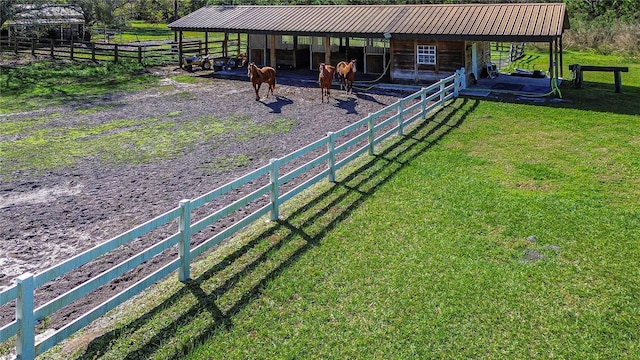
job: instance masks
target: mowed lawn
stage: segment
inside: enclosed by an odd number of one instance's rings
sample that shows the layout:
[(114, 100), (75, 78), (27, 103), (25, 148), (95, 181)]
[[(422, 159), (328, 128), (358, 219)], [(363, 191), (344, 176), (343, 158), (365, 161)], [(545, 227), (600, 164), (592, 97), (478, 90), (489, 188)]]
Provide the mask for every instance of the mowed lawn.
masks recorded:
[[(324, 184), (308, 192), (282, 210), (279, 223), (260, 223), (193, 266), (193, 282), (183, 285), (172, 278), (127, 306), (136, 312), (119, 311), (109, 318), (118, 320), (105, 328), (110, 331), (76, 353), (75, 358), (134, 359), (517, 359), (548, 358), (581, 359), (640, 359), (640, 85), (639, 64), (626, 64), (631, 72), (623, 75), (623, 94), (614, 94), (612, 73), (585, 75), (585, 90), (562, 85), (563, 102), (513, 102), (458, 98), (421, 125), (340, 174), (336, 185)], [(589, 55), (566, 53), (565, 64), (578, 63)], [(596, 60), (609, 65), (617, 59), (599, 56)]]

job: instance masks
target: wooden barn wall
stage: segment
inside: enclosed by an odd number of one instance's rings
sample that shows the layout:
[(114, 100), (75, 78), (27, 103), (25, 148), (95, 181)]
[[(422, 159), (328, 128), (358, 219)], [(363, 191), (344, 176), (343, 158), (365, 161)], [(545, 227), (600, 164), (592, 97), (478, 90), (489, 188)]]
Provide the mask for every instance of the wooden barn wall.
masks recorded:
[[(391, 40), (391, 65), (392, 69), (390, 74), (392, 82), (417, 83), (427, 83), (434, 82), (449, 76), (457, 70), (465, 65), (465, 42), (459, 41), (437, 41), (415, 40)], [(432, 45), (436, 46), (436, 65), (429, 65), (417, 64), (416, 55), (416, 49), (418, 45)]]

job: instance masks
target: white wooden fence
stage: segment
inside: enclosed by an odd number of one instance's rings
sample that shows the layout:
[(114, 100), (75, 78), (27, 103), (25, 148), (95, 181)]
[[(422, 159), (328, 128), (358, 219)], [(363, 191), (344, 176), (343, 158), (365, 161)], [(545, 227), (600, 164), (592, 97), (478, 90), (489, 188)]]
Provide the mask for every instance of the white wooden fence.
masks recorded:
[[(445, 105), (446, 101), (458, 96), (458, 91), (466, 87), (464, 72), (462, 68), (453, 75), (396, 102), (346, 127), (281, 158), (271, 160), (268, 164), (193, 200), (184, 200), (176, 207), (134, 228), (44, 271), (37, 274), (26, 273), (17, 278), (17, 283), (0, 292), (0, 307), (15, 300), (16, 317), (13, 321), (0, 327), (0, 343), (8, 340), (15, 335), (17, 359), (33, 359), (124, 302), (176, 270), (180, 281), (185, 281), (190, 278), (190, 261), (269, 212), (271, 220), (279, 218), (279, 206), (319, 180), (326, 178), (331, 182), (335, 182), (335, 172), (365, 152), (373, 156), (375, 145), (394, 134), (403, 135), (405, 126), (425, 117), (428, 112)], [(36, 343), (35, 325), (55, 312), (83, 297), (121, 275), (175, 245), (178, 247), (178, 256), (162, 267)], [(35, 289), (132, 241), (174, 220), (179, 223), (177, 232), (45, 304), (35, 308)], [(267, 195), (271, 201), (195, 247), (191, 248), (191, 236), (246, 205)], [(255, 182), (262, 178), (268, 180), (255, 191), (192, 223), (191, 212), (250, 182)], [(322, 154), (286, 174), (280, 174), (280, 168), (295, 160), (324, 148)], [(282, 185), (303, 174), (308, 174), (324, 164), (328, 166), (285, 193), (280, 193)], [(365, 127), (366, 131), (353, 136), (353, 132)], [(350, 134), (348, 140), (338, 141)]]

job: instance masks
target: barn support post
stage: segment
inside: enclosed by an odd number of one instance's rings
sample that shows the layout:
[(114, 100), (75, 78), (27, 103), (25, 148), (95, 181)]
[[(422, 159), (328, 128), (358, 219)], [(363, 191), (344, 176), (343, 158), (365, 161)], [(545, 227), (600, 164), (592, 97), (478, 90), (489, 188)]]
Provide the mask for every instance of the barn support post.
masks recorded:
[(324, 63), (326, 64), (330, 64), (331, 60), (330, 61), (331, 53), (331, 41), (330, 37), (325, 37), (324, 40)]
[(328, 179), (329, 182), (335, 183), (335, 165), (336, 161), (335, 150), (335, 141), (336, 137), (334, 132), (328, 132), (327, 134), (328, 142), (327, 140), (328, 163), (328, 168), (329, 172)]
[(271, 189), (270, 193), (271, 209), (271, 214), (270, 218), (272, 222), (279, 218), (279, 168), (280, 164), (279, 159), (270, 159), (271, 170), (270, 171), (270, 185)]
[(265, 35), (263, 50), (263, 54), (262, 52), (263, 57), (262, 62), (262, 66), (267, 65), (267, 51), (268, 35)]
[(395, 76), (394, 78), (393, 73), (394, 65), (393, 67), (394, 61), (394, 52), (395, 48), (393, 39), (392, 41), (391, 39), (389, 42), (389, 77), (391, 82), (394, 82)]
[(555, 68), (555, 78), (558, 79), (560, 75), (560, 66), (559, 68), (560, 61), (559, 57), (560, 55), (560, 51), (559, 38), (556, 38), (555, 41), (555, 58), (554, 62)]
[(414, 82), (417, 82), (418, 80), (418, 73), (417, 54), (416, 55), (417, 47), (417, 40), (414, 40), (413, 43), (413, 58)]
[(309, 70), (313, 70), (313, 49), (314, 41), (312, 36), (311, 38), (311, 44), (309, 47)]
[(252, 47), (251, 37), (248, 33), (247, 36), (247, 63), (253, 62), (254, 61), (252, 55), (251, 49)]
[(228, 53), (229, 53), (228, 49), (229, 35), (226, 31), (224, 34), (223, 47), (223, 56), (224, 58), (228, 58)]
[(349, 37), (346, 37), (345, 40), (345, 59), (350, 59), (349, 56), (349, 47), (350, 49)]
[(16, 279), (18, 294), (16, 300), (16, 321), (18, 326), (16, 338), (16, 351), (18, 359), (35, 359), (35, 337), (34, 298), (35, 282), (33, 274), (29, 273), (25, 273)]
[(553, 89), (553, 83), (552, 85), (553, 79), (553, 41), (552, 39), (549, 43), (549, 75), (551, 75), (549, 78), (549, 87), (550, 85)]
[(70, 59), (73, 60), (74, 60), (74, 41), (72, 40), (70, 40)]
[(562, 35), (559, 39), (560, 43), (559, 44), (560, 55), (559, 53), (560, 62), (559, 64), (560, 70), (560, 77), (564, 77), (563, 74), (563, 46)]
[[(209, 32), (207, 31), (205, 31), (205, 54), (209, 54)], [(227, 34), (225, 32), (225, 38)]]
[(179, 31), (178, 42), (178, 58), (180, 67), (181, 69), (183, 65), (182, 61), (183, 57), (183, 32), (181, 31)]
[(178, 244), (178, 249), (180, 261), (180, 267), (178, 273), (178, 279), (180, 282), (184, 282), (190, 279), (190, 250), (191, 228), (191, 205), (190, 200), (184, 199), (179, 202), (179, 205), (181, 212), (179, 219), (179, 228), (180, 238)]
[(298, 44), (298, 36), (294, 36), (293, 39), (294, 54), (293, 59), (293, 68), (296, 69), (297, 69), (297, 62)]
[(276, 61), (276, 36), (274, 35), (270, 35), (270, 64), (273, 68), (277, 68)]
[(371, 39), (365, 39), (365, 45), (363, 51), (363, 66), (362, 68), (364, 73), (368, 73), (367, 58), (367, 47), (371, 45), (368, 44), (371, 44)]

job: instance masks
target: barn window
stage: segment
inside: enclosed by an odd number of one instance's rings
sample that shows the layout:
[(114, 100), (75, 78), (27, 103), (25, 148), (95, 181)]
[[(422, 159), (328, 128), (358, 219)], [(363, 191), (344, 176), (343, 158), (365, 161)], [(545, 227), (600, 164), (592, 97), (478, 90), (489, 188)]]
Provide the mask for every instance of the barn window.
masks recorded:
[(307, 36), (298, 36), (298, 44), (301, 45), (311, 45), (311, 37)]
[(417, 64), (433, 65), (437, 64), (436, 63), (436, 47), (433, 45), (417, 45)]

